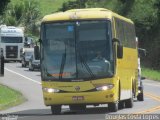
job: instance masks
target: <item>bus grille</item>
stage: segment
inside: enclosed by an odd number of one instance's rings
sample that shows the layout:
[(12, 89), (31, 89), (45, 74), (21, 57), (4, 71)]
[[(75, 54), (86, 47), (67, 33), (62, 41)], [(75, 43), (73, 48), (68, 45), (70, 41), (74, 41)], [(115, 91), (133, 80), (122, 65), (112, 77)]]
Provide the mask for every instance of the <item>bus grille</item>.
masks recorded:
[(6, 46), (6, 58), (17, 58), (18, 56), (18, 46)]

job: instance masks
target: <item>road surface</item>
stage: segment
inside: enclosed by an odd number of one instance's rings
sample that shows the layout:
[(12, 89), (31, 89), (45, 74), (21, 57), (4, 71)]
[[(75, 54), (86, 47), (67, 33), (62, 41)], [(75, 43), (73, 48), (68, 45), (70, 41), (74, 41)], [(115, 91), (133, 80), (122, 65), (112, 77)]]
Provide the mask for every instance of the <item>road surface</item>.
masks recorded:
[[(19, 91), (27, 98), (26, 102), (18, 106), (8, 109), (9, 110), (0, 111), (1, 114), (6, 115), (6, 114), (11, 116), (12, 117), (16, 117), (20, 120), (106, 120), (104, 119), (108, 117), (106, 116), (112, 113), (107, 112), (107, 105), (103, 105), (98, 107), (88, 106), (86, 111), (73, 112), (69, 111), (69, 110), (68, 106), (63, 106), (62, 113), (61, 115), (51, 115), (50, 107), (48, 107), (44, 106), (42, 92), (41, 83), (40, 72), (38, 71), (34, 71), (32, 72), (27, 69), (29, 68), (22, 68), (20, 63), (8, 63), (6, 64), (5, 65), (5, 76), (1, 78), (0, 79), (0, 83), (4, 84), (13, 88)], [(143, 81), (144, 85), (145, 97), (145, 101), (142, 102), (134, 100), (134, 107), (132, 108), (127, 108), (119, 110), (116, 114), (137, 114), (135, 113), (142, 114), (160, 114), (160, 82), (153, 81), (149, 80), (145, 80)]]

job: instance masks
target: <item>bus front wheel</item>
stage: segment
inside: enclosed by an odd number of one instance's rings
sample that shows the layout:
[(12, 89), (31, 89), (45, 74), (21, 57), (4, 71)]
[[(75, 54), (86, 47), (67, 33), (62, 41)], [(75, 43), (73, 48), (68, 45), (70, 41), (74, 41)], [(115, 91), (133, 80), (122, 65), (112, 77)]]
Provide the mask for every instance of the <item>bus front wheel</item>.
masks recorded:
[(132, 92), (132, 97), (129, 99), (125, 100), (125, 107), (128, 108), (132, 108), (133, 106), (133, 94)]
[(57, 115), (61, 113), (61, 105), (52, 105), (51, 107), (51, 111), (53, 115)]
[(108, 108), (109, 112), (117, 112), (118, 110), (118, 102), (113, 102), (115, 103), (108, 103)]

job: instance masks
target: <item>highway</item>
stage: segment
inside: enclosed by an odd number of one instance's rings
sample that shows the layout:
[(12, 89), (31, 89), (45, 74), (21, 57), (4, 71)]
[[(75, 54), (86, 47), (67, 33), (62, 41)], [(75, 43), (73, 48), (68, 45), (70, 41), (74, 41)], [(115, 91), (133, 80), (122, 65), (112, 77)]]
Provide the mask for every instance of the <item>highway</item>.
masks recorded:
[[(14, 63), (6, 63), (5, 66), (5, 76), (0, 78), (0, 83), (6, 85), (19, 91), (26, 97), (27, 101), (24, 103), (18, 106), (2, 111), (0, 111), (0, 115), (1, 114), (13, 115), (18, 116), (18, 120), (105, 120), (106, 116), (111, 113), (107, 112), (107, 105), (102, 105), (98, 107), (88, 106), (86, 111), (77, 111), (79, 112), (69, 111), (69, 110), (68, 106), (63, 106), (61, 115), (51, 115), (50, 107), (46, 107), (43, 102), (43, 97), (42, 92), (41, 81), (40, 72), (38, 71), (34, 71), (32, 72), (27, 69), (29, 68), (22, 68), (20, 63), (16, 63), (12, 62)], [(137, 101), (135, 98), (134, 103), (134, 107), (132, 108), (127, 108), (119, 110), (116, 114), (160, 114), (160, 82), (158, 82), (150, 80), (144, 80), (143, 83), (144, 83), (145, 99), (143, 102)]]

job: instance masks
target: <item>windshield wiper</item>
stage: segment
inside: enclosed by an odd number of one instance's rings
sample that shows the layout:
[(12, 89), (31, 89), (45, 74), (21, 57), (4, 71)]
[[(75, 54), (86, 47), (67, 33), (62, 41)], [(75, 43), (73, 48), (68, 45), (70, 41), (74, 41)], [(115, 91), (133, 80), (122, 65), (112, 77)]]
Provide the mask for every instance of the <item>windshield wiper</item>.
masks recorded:
[(65, 46), (65, 53), (63, 53), (62, 58), (62, 60), (59, 74), (59, 79), (62, 79), (64, 68), (66, 60), (66, 43)]
[(80, 59), (83, 64), (88, 72), (91, 76), (92, 78), (96, 78), (96, 76), (95, 76), (90, 68), (82, 56), (80, 52), (79, 53)]

